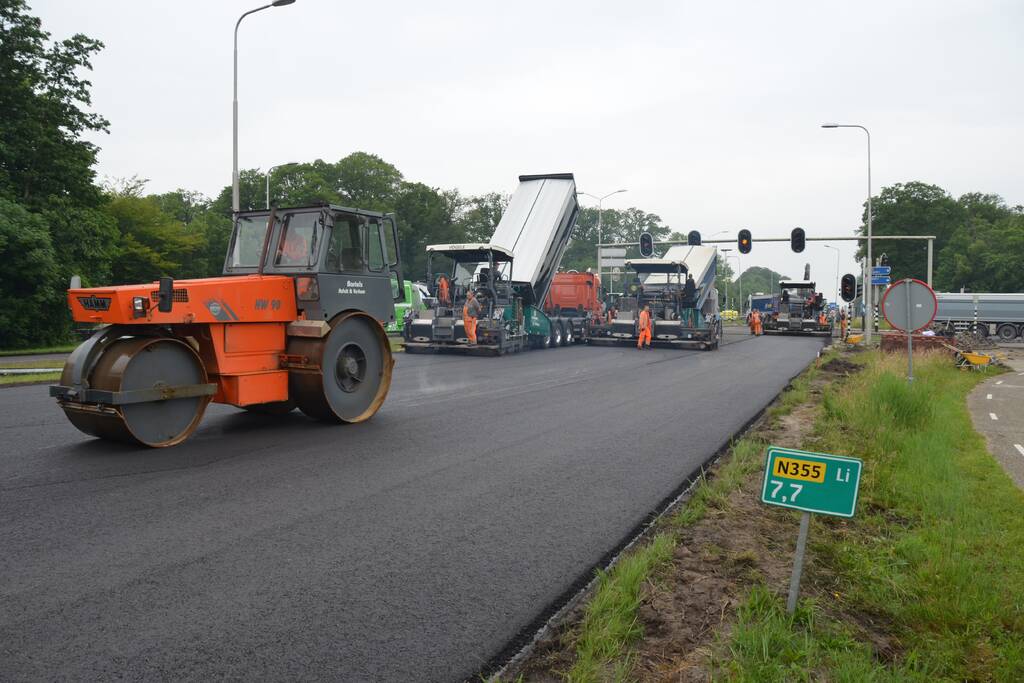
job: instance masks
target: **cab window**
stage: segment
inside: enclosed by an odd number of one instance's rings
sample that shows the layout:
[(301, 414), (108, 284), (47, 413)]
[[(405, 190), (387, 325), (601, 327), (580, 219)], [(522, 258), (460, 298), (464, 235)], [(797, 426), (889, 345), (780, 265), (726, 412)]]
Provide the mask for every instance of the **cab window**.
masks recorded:
[(325, 268), (331, 272), (365, 272), (365, 265), (363, 254), (363, 244), (366, 231), (366, 224), (357, 216), (336, 215), (328, 248), (328, 253)]
[(275, 257), (274, 266), (294, 266), (307, 267), (314, 264), (321, 232), (320, 213), (298, 213), (286, 215), (282, 225), (281, 235)]
[(368, 225), (368, 263), (370, 270), (375, 271), (381, 271), (385, 264), (383, 248), (380, 235), (380, 224), (376, 222), (370, 222)]

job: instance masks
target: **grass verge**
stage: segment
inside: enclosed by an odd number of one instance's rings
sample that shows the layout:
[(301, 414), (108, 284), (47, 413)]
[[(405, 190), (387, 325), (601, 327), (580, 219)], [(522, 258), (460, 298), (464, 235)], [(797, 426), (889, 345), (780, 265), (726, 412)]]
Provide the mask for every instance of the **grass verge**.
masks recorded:
[(0, 386), (9, 385), (56, 382), (62, 376), (59, 371), (54, 373), (25, 374), (11, 375), (0, 375)]
[(44, 354), (69, 353), (77, 347), (77, 344), (69, 344), (65, 345), (59, 345), (47, 347), (42, 347), (23, 349), (0, 350), (0, 357), (13, 356)]
[(906, 383), (901, 358), (872, 356), (864, 371), (823, 394), (823, 409), (813, 436), (815, 449), (857, 455), (866, 461), (856, 518), (849, 520), (816, 516), (811, 528), (809, 565), (800, 609), (794, 617), (786, 616), (782, 597), (762, 586), (753, 589), (741, 604), (732, 631), (721, 634), (714, 670), (723, 678), (746, 681), (832, 680), (837, 681), (1024, 681), (1024, 525), (1024, 497), (989, 454), (982, 439), (973, 429), (964, 399), (981, 377), (953, 369), (947, 357), (935, 357), (915, 363), (915, 383)]

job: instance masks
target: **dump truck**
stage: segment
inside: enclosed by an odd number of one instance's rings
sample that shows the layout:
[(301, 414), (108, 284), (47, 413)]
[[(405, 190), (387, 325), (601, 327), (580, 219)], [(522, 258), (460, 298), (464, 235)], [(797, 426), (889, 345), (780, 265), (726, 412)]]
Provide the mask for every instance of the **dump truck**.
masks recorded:
[[(652, 345), (670, 347), (709, 350), (718, 348), (722, 335), (722, 324), (718, 309), (718, 295), (714, 283), (717, 271), (717, 248), (706, 246), (681, 245), (671, 247), (662, 258), (639, 259), (626, 261), (626, 268), (635, 274), (632, 282), (627, 284), (627, 293), (620, 297), (612, 320), (594, 330), (589, 343), (602, 345), (619, 344), (636, 345), (639, 337), (638, 316), (645, 305), (649, 305), (652, 318)], [(693, 277), (693, 284), (687, 288), (687, 279)]]
[(547, 316), (562, 328), (562, 344), (585, 343), (603, 323), (603, 307), (601, 301), (601, 281), (597, 273), (570, 271), (556, 273), (544, 304), (544, 311)]
[[(574, 178), (571, 173), (519, 176), (519, 184), (488, 243), (428, 245), (428, 280), (437, 303), (433, 309), (423, 311), (405, 324), (405, 350), (410, 353), (451, 352), (484, 355), (500, 355), (529, 348), (550, 348), (565, 344), (568, 321), (547, 315), (542, 308), (573, 230), (579, 212)], [(464, 328), (463, 311), (469, 290), (473, 292), (484, 309), (477, 325), (477, 344), (470, 344)]]
[(762, 325), (765, 334), (782, 334), (824, 336), (831, 336), (833, 329), (833, 322), (828, 315), (828, 307), (823, 295), (816, 291), (816, 282), (806, 280), (783, 280), (779, 281), (780, 293), (774, 297), (772, 312), (763, 318)]
[(101, 326), (67, 358), (59, 384), (49, 390), (74, 427), (90, 435), (160, 448), (179, 444), (195, 431), (210, 401), (266, 413), (286, 413), (297, 407), (309, 417), (329, 422), (356, 423), (371, 418), (386, 400), (394, 362), (383, 325), (395, 320), (395, 304), (404, 289), (395, 216), (327, 204), (237, 213), (221, 277), (173, 281), (169, 276), (148, 284), (69, 289), (68, 301), (74, 321)]
[(938, 305), (933, 327), (944, 332), (958, 332), (971, 331), (982, 337), (995, 337), (1004, 342), (1012, 342), (1024, 335), (1024, 293), (936, 293)]

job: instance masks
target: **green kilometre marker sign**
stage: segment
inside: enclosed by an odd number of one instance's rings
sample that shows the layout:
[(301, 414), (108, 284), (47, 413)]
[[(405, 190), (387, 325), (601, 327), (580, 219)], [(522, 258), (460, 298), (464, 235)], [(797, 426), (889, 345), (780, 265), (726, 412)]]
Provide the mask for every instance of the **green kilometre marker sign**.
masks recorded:
[(761, 501), (766, 504), (795, 509), (803, 511), (798, 539), (787, 608), (791, 614), (795, 610), (811, 512), (852, 518), (855, 511), (862, 465), (861, 461), (854, 458), (770, 446), (768, 450)]

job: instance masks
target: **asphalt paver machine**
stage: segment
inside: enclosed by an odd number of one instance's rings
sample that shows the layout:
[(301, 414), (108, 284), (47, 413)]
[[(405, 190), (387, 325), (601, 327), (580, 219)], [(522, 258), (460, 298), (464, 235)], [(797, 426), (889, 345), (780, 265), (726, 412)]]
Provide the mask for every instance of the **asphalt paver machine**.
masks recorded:
[(221, 277), (176, 281), (166, 277), (155, 283), (68, 290), (68, 302), (75, 322), (99, 324), (97, 331), (68, 357), (59, 385), (49, 389), (69, 419), (80, 431), (103, 438), (135, 442), (154, 447), (169, 446), (185, 440), (197, 427), (211, 400), (260, 412), (285, 413), (296, 407), (313, 418), (334, 422), (357, 423), (373, 416), (387, 398), (394, 361), (383, 325), (394, 320), (394, 305), (404, 291), (394, 215), (323, 205), (307, 207), (238, 213)]
[[(405, 350), (410, 353), (445, 352), (497, 355), (529, 348), (547, 348), (564, 344), (565, 323), (544, 313), (543, 305), (575, 225), (579, 210), (573, 174), (519, 175), (519, 184), (488, 243), (428, 245), (428, 281), (438, 302), (434, 309), (425, 309), (405, 324)], [(464, 330), (463, 313), (467, 293), (474, 291), (483, 308), (477, 324), (477, 344), (470, 344)], [(440, 279), (446, 278), (447, 292), (441, 292)]]
[[(639, 315), (645, 305), (650, 306), (652, 321), (652, 345), (709, 350), (718, 348), (722, 335), (722, 325), (718, 309), (717, 294), (714, 284), (717, 271), (717, 250), (713, 247), (683, 245), (670, 248), (663, 258), (628, 260), (625, 265), (635, 273), (634, 281), (628, 285), (626, 294), (619, 298), (614, 318), (592, 334), (590, 344), (636, 344), (639, 337)], [(686, 280), (691, 274), (693, 278), (692, 290), (687, 288)]]
[(826, 315), (826, 303), (822, 294), (816, 291), (816, 283), (807, 279), (802, 280), (781, 280), (779, 284), (781, 294), (777, 295), (773, 312), (765, 315), (762, 324), (764, 334), (783, 334), (821, 336), (831, 336), (834, 322)]

